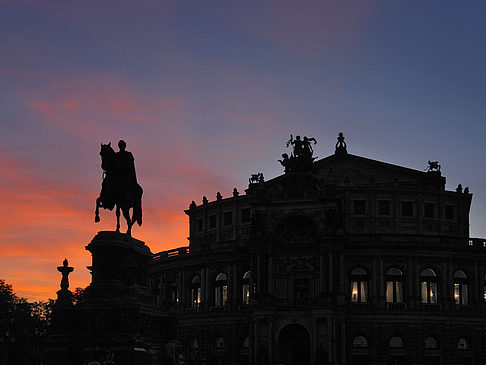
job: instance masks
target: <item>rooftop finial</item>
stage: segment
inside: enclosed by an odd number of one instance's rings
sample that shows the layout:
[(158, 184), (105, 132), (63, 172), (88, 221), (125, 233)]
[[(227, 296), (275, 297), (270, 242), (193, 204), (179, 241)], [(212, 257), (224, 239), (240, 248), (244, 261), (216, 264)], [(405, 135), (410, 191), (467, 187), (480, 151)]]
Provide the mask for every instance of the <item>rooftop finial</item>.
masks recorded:
[(336, 154), (340, 153), (347, 154), (347, 146), (345, 140), (344, 142), (345, 138), (342, 132), (339, 132), (339, 134), (337, 138), (338, 143), (337, 141), (335, 148), (335, 152)]

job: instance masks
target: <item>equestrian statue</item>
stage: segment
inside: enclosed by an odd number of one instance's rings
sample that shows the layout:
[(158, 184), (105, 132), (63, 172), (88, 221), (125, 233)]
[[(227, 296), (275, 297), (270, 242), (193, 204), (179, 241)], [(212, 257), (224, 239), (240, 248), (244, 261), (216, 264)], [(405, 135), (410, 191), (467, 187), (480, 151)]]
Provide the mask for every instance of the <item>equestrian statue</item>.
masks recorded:
[[(120, 209), (127, 222), (127, 235), (131, 237), (131, 230), (132, 226), (136, 221), (140, 227), (142, 223), (142, 208), (141, 201), (143, 190), (137, 181), (133, 156), (131, 152), (126, 151), (126, 142), (121, 139), (118, 143), (119, 151), (115, 152), (111, 146), (111, 142), (107, 144), (101, 144), (100, 154), (102, 163), (103, 177), (102, 186), (100, 195), (96, 200), (95, 222), (100, 222), (99, 207), (111, 210), (116, 207), (116, 215), (117, 219), (116, 232), (120, 232)], [(133, 208), (132, 218), (130, 216), (130, 208)]]

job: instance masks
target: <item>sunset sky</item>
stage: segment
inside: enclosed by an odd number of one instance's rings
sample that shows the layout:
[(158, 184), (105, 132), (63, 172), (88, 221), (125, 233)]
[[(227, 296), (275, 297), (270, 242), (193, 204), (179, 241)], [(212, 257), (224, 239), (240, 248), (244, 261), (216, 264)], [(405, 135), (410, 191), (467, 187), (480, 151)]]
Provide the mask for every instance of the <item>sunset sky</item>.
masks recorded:
[(428, 160), (439, 160), (450, 191), (460, 183), (474, 193), (471, 214), (471, 237), (486, 237), (486, 20), (486, 2), (441, 1), (294, 1), (286, 0), (100, 1), (0, 0), (0, 277), (14, 286), (14, 292), (31, 300), (55, 298), (61, 278), (56, 268), (66, 256), (75, 270), (70, 277), (71, 289), (89, 284), (90, 253), (84, 248), (99, 230), (114, 230), (115, 213), (102, 210), (100, 223), (94, 224), (95, 200), (101, 188), (100, 142), (116, 144), (121, 137), (134, 155), (139, 182), (143, 188), (144, 224), (133, 228), (133, 236), (147, 242), (153, 253), (187, 245), (188, 223), (184, 211), (193, 199), (199, 203), (204, 195), (214, 201), (217, 191), (228, 197), (235, 186), (241, 193), (247, 187), (249, 173), (263, 172), (267, 180), (284, 172), (277, 162), (291, 133), (317, 138), (315, 152), (321, 158), (333, 153), (338, 132), (343, 131), (351, 153), (420, 170), (426, 169)]

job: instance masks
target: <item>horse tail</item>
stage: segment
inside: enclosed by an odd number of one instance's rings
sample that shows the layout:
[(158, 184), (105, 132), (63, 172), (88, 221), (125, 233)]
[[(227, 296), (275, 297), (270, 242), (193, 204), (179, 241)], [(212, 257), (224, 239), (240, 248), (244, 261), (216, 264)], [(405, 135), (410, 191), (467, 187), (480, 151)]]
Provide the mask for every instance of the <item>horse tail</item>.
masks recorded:
[(140, 227), (142, 224), (142, 197), (143, 191), (142, 187), (138, 184), (136, 186), (136, 195), (134, 204), (133, 209), (133, 215), (132, 222), (136, 222)]

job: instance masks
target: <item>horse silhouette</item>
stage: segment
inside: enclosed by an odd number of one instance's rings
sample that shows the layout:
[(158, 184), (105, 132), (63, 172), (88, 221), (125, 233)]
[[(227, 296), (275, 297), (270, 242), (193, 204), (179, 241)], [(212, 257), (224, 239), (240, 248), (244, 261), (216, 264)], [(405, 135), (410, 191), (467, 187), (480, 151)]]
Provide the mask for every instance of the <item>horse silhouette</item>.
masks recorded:
[[(116, 207), (116, 215), (117, 219), (116, 232), (120, 232), (120, 209), (123, 215), (127, 222), (127, 235), (131, 236), (131, 228), (136, 221), (140, 227), (142, 223), (142, 210), (141, 201), (143, 190), (141, 186), (136, 182), (136, 176), (131, 177), (125, 175), (117, 160), (117, 155), (111, 146), (111, 142), (108, 144), (101, 144), (100, 154), (102, 162), (101, 166), (104, 172), (100, 195), (96, 200), (95, 222), (100, 222), (99, 212), (99, 208), (112, 210)], [(130, 217), (130, 208), (133, 208), (133, 212), (132, 217)]]

